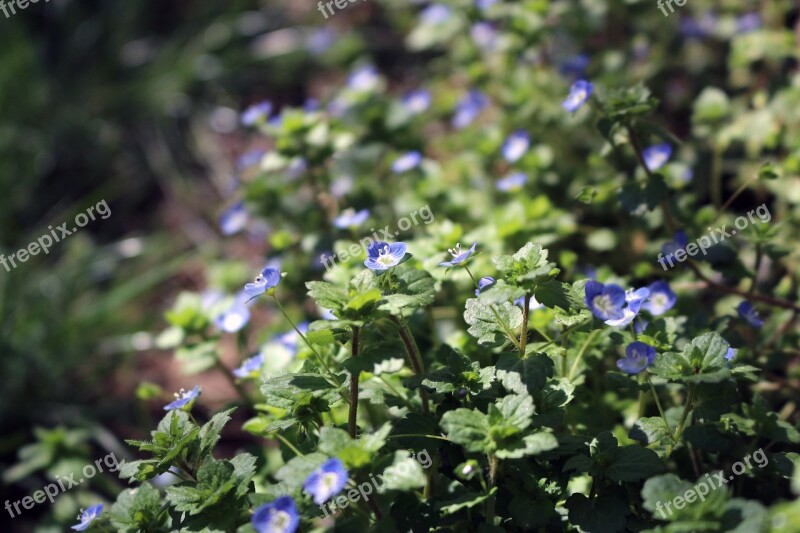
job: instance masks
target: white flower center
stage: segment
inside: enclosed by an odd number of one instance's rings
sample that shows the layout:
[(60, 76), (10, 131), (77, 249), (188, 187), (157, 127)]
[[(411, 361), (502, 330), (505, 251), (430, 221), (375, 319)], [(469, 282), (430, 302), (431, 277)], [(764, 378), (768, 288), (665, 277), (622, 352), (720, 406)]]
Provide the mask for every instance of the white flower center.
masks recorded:
[(593, 298), (593, 303), (595, 307), (604, 313), (608, 313), (613, 307), (612, 303), (608, 295), (600, 295)]
[(453, 257), (457, 257), (458, 256), (462, 253), (461, 248), (461, 244), (457, 243), (455, 247), (453, 248), (448, 249), (448, 251)]
[(290, 522), (291, 518), (287, 512), (283, 511), (275, 511), (270, 520), (267, 531), (269, 533), (283, 533)]

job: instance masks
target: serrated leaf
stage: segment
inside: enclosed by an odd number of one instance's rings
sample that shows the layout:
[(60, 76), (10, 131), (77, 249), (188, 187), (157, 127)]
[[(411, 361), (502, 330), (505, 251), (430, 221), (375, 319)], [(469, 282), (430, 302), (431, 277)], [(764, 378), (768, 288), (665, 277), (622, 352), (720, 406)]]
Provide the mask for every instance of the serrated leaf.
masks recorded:
[(464, 318), (469, 327), (468, 332), (477, 339), (479, 343), (484, 344), (500, 345), (508, 338), (507, 327), (511, 335), (516, 334), (522, 323), (522, 310), (508, 302), (498, 305), (484, 305), (476, 298), (467, 299)]

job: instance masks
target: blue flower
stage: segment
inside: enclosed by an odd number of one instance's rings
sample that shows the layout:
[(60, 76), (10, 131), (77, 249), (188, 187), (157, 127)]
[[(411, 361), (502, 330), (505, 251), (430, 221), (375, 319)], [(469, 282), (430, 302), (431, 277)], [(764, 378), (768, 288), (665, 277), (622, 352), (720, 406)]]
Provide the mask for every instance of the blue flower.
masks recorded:
[(266, 151), (258, 149), (253, 149), (255, 150), (250, 150), (238, 157), (236, 164), (238, 170), (244, 170), (259, 163), (262, 159)]
[(577, 55), (570, 56), (559, 63), (559, 72), (565, 76), (570, 76), (579, 77), (584, 75), (590, 62), (590, 57), (586, 54), (575, 54)]
[(318, 99), (312, 98), (307, 98), (304, 103), (303, 106), (304, 111), (309, 112), (314, 112), (320, 110), (320, 103)]
[(737, 31), (740, 33), (747, 33), (759, 29), (762, 25), (762, 21), (760, 15), (757, 13), (749, 13), (737, 18), (736, 22), (737, 26)]
[(684, 230), (677, 230), (673, 236), (673, 240), (666, 243), (662, 246), (662, 254), (672, 263), (673, 260), (669, 259), (672, 256), (680, 249), (684, 249), (688, 244), (688, 237)]
[(681, 32), (687, 37), (698, 39), (712, 35), (716, 32), (718, 21), (718, 17), (711, 12), (707, 12), (699, 19), (691, 17), (681, 18)]
[(238, 202), (221, 214), (219, 222), (222, 233), (227, 236), (232, 235), (240, 231), (246, 226), (248, 219), (248, 215), (244, 205), (242, 202)]
[(498, 2), (498, 0), (476, 0), (476, 6), (481, 10), (485, 10), (489, 8)]
[(419, 89), (408, 93), (404, 96), (402, 102), (405, 109), (413, 115), (416, 115), (424, 112), (431, 106), (431, 95), (429, 91), (423, 89)]
[(406, 243), (400, 242), (390, 244), (382, 241), (378, 241), (368, 245), (368, 256), (364, 263), (367, 268), (377, 271), (384, 271), (400, 263), (405, 255), (407, 247)]
[(591, 82), (584, 80), (578, 80), (571, 86), (569, 94), (562, 104), (562, 107), (569, 112), (574, 112), (584, 105), (593, 92), (593, 85)]
[[(292, 352), (296, 352), (298, 343), (301, 338), (293, 328), (292, 330), (277, 336), (275, 340), (290, 351)], [(297, 324), (297, 328), (301, 333), (306, 334), (308, 330), (309, 323), (306, 320)]]
[(314, 501), (317, 505), (321, 505), (343, 490), (348, 480), (348, 474), (341, 460), (337, 458), (331, 458), (324, 463), (309, 475), (304, 484), (304, 490), (312, 496)]
[(478, 90), (472, 89), (461, 99), (457, 105), (452, 122), (453, 127), (460, 129), (465, 127), (474, 121), (474, 120), (486, 106), (488, 102), (485, 96)]
[(477, 296), (484, 290), (492, 286), (497, 282), (493, 277), (486, 276), (479, 279), (477, 285), (478, 288), (476, 289), (475, 294)]
[(277, 286), (281, 279), (281, 273), (278, 268), (270, 267), (266, 267), (262, 271), (255, 279), (254, 282), (246, 284), (243, 290), (244, 294), (251, 299), (263, 294), (268, 290)]
[(369, 216), (369, 210), (363, 209), (357, 212), (353, 208), (348, 208), (341, 212), (341, 214), (333, 221), (333, 225), (337, 228), (341, 229), (356, 228), (365, 222)]
[(664, 166), (669, 160), (672, 154), (673, 150), (670, 144), (666, 143), (661, 143), (642, 150), (642, 154), (646, 167), (650, 172), (654, 172)]
[(526, 184), (528, 177), (525, 173), (517, 172), (518, 173), (513, 173), (497, 181), (495, 185), (498, 190), (508, 192), (518, 190), (522, 188)]
[(191, 409), (192, 406), (197, 397), (201, 394), (201, 389), (199, 386), (195, 386), (191, 391), (186, 392), (183, 388), (173, 396), (177, 399), (164, 407), (164, 410), (173, 410), (177, 409), (186, 410)]
[(293, 533), (299, 528), (300, 518), (295, 502), (291, 496), (280, 496), (270, 503), (263, 505), (256, 509), (254, 514), (251, 519), (251, 524), (257, 533)]
[(525, 131), (519, 130), (509, 135), (502, 148), (502, 152), (504, 157), (508, 162), (513, 163), (520, 159), (527, 151), (530, 145), (530, 141), (529, 134)]
[(625, 291), (617, 285), (612, 284), (606, 285), (596, 281), (592, 280), (585, 284), (585, 302), (593, 314), (593, 315), (602, 320), (619, 319), (624, 316), (623, 309), (625, 302)]
[(478, 22), (472, 26), (470, 33), (473, 40), (478, 47), (485, 51), (491, 51), (495, 46), (497, 38), (497, 32), (492, 24), (487, 22)]
[(306, 48), (313, 54), (321, 54), (330, 49), (336, 39), (336, 34), (331, 28), (323, 28), (314, 30), (308, 37), (306, 41)]
[(451, 17), (451, 11), (448, 6), (441, 4), (432, 4), (423, 10), (420, 14), (420, 21), (425, 24), (430, 25), (437, 25), (446, 22)]
[(624, 327), (631, 323), (636, 317), (640, 311), (643, 303), (649, 297), (649, 289), (645, 288), (641, 288), (634, 291), (632, 290), (627, 292), (625, 298), (627, 305), (622, 311), (623, 313), (622, 317), (605, 320), (606, 324), (613, 327)]
[(371, 91), (378, 87), (379, 80), (378, 73), (374, 66), (368, 65), (360, 68), (350, 74), (348, 78), (347, 84), (350, 89), (355, 91), (364, 92)]
[(293, 180), (303, 175), (303, 173), (308, 169), (308, 164), (305, 158), (301, 157), (294, 157), (289, 163), (286, 169), (286, 175), (289, 180)]
[[(533, 310), (538, 309), (544, 307), (544, 304), (539, 303), (534, 296), (531, 296), (528, 302), (528, 309)], [(522, 307), (524, 306), (525, 296), (522, 296), (516, 299), (512, 302), (517, 306)]]
[(466, 261), (475, 251), (477, 245), (476, 241), (468, 250), (462, 251), (460, 243), (459, 243), (453, 248), (447, 249), (453, 258), (449, 261), (440, 263), (439, 266), (454, 267)]
[(268, 101), (264, 101), (250, 106), (241, 114), (241, 123), (246, 126), (252, 126), (267, 119), (272, 111), (272, 104)]
[(764, 325), (764, 321), (761, 319), (756, 310), (750, 302), (746, 301), (742, 301), (737, 308), (739, 316), (752, 326), (755, 328), (760, 328)]
[(731, 361), (735, 358), (736, 352), (735, 348), (729, 348), (724, 358), (729, 362)]
[(248, 323), (251, 316), (245, 300), (246, 296), (243, 290), (237, 297), (233, 304), (226, 310), (215, 318), (214, 323), (220, 329), (228, 333), (234, 333), (239, 331)]
[(638, 335), (643, 333), (646, 329), (649, 324), (649, 322), (641, 317), (636, 317), (633, 323), (634, 332)]
[(76, 518), (79, 520), (79, 524), (70, 527), (72, 529), (78, 531), (86, 530), (91, 524), (91, 523), (101, 515), (103, 511), (104, 506), (102, 503), (90, 507), (86, 510), (82, 510), (80, 515)]
[(391, 168), (394, 173), (402, 173), (417, 167), (420, 163), (422, 159), (421, 153), (417, 151), (411, 151), (397, 158), (392, 164)]
[(656, 352), (655, 348), (642, 342), (637, 341), (629, 344), (626, 348), (626, 357), (617, 361), (617, 367), (625, 373), (633, 375), (638, 374), (653, 364), (656, 356)]
[(669, 284), (665, 281), (661, 280), (653, 283), (648, 287), (650, 294), (648, 299), (644, 304), (644, 309), (654, 316), (660, 316), (669, 310), (675, 305), (677, 298), (675, 294), (670, 290)]
[(264, 358), (263, 354), (260, 353), (245, 360), (241, 366), (233, 370), (232, 373), (238, 378), (242, 379), (255, 376), (261, 368), (263, 364)]

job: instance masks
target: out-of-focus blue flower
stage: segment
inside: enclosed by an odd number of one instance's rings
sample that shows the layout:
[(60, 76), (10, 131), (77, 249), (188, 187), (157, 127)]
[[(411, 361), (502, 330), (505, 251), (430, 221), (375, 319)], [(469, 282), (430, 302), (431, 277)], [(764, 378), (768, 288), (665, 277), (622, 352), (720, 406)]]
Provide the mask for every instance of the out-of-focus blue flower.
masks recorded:
[(643, 333), (646, 329), (649, 324), (649, 322), (640, 316), (635, 318), (633, 324), (634, 332), (638, 335)]
[[(288, 350), (294, 354), (297, 350), (297, 346), (300, 339), (298, 332), (293, 329), (285, 333), (278, 335), (275, 339), (276, 341)], [(306, 320), (297, 324), (297, 329), (305, 335), (307, 333), (309, 324)]]
[(201, 393), (201, 387), (196, 386), (188, 392), (182, 389), (174, 395), (176, 399), (164, 407), (164, 410), (177, 410), (175, 409), (190, 410), (194, 402), (199, 396)]
[(251, 105), (241, 114), (241, 123), (245, 126), (252, 126), (268, 119), (272, 111), (273, 105), (268, 101), (265, 101)]
[(246, 296), (251, 299), (256, 297), (277, 286), (281, 279), (281, 273), (279, 269), (274, 267), (265, 267), (259, 275), (255, 278), (254, 282), (245, 284), (243, 291)]
[(478, 22), (471, 27), (470, 33), (473, 40), (478, 47), (485, 51), (492, 51), (495, 47), (497, 39), (497, 31), (491, 23), (485, 22)]
[(320, 103), (317, 99), (313, 98), (307, 98), (304, 102), (303, 107), (304, 111), (308, 112), (312, 112), (320, 110)]
[(405, 109), (413, 115), (417, 115), (426, 111), (431, 106), (431, 96), (430, 92), (424, 89), (419, 89), (407, 93), (403, 98), (402, 102)]
[(341, 460), (337, 458), (331, 458), (325, 462), (308, 476), (304, 484), (304, 490), (312, 496), (313, 500), (317, 505), (321, 505), (343, 490), (348, 480), (348, 474)]
[(330, 191), (333, 196), (337, 198), (342, 198), (352, 191), (354, 183), (353, 177), (349, 175), (342, 175), (344, 176), (339, 176), (333, 179), (330, 186)]
[(286, 169), (286, 175), (289, 180), (294, 180), (303, 175), (308, 168), (308, 164), (305, 158), (301, 157), (295, 157), (290, 160), (289, 164)]
[(606, 324), (613, 327), (624, 327), (631, 323), (636, 318), (640, 311), (643, 303), (649, 297), (649, 289), (645, 288), (641, 288), (636, 290), (627, 291), (625, 298), (627, 305), (623, 310), (623, 317), (611, 319), (605, 321)]
[(398, 242), (390, 244), (382, 241), (378, 241), (369, 245), (368, 250), (368, 256), (364, 263), (367, 268), (377, 271), (384, 271), (400, 263), (405, 255), (407, 247), (406, 243), (402, 242)]
[(85, 531), (91, 524), (91, 523), (101, 515), (103, 511), (104, 505), (101, 503), (90, 507), (85, 510), (82, 510), (80, 515), (77, 518), (80, 523), (70, 528), (76, 531)]
[(245, 292), (241, 292), (230, 307), (215, 318), (214, 323), (218, 328), (227, 333), (235, 333), (241, 330), (249, 321), (251, 315), (247, 306)]
[(596, 279), (597, 275), (597, 271), (595, 267), (588, 265), (583, 265), (578, 268), (578, 271), (585, 277), (589, 279)]
[(626, 348), (626, 357), (617, 361), (617, 367), (622, 371), (628, 374), (634, 375), (640, 373), (653, 364), (656, 357), (656, 352), (655, 348), (642, 342), (637, 341), (629, 344)]
[(324, 308), (320, 308), (320, 318), (324, 320), (337, 320), (337, 318), (331, 309)]
[(259, 149), (254, 149), (246, 152), (240, 156), (237, 160), (236, 165), (238, 170), (244, 170), (257, 164), (261, 161), (266, 151)]
[(238, 378), (242, 379), (256, 376), (263, 364), (264, 358), (263, 354), (260, 353), (245, 360), (240, 367), (236, 368), (231, 372)]
[(738, 17), (736, 21), (738, 33), (747, 33), (759, 29), (762, 25), (762, 21), (760, 15), (757, 13), (749, 13), (742, 16)]
[(227, 236), (232, 235), (242, 230), (246, 226), (248, 219), (248, 215), (243, 202), (238, 202), (221, 214), (219, 222), (222, 233)]
[(736, 352), (735, 348), (729, 348), (724, 358), (729, 362), (731, 361), (735, 358)]
[(314, 30), (308, 37), (306, 41), (306, 47), (309, 52), (313, 54), (321, 54), (327, 51), (334, 43), (336, 39), (336, 34), (330, 27), (325, 27)]
[(593, 85), (591, 82), (584, 80), (578, 80), (571, 86), (569, 94), (562, 104), (562, 107), (569, 112), (574, 112), (584, 105), (585, 103), (593, 93)]
[(497, 181), (495, 185), (498, 190), (506, 192), (515, 191), (521, 189), (526, 183), (528, 179), (527, 173), (517, 172), (504, 177)]
[(472, 89), (460, 100), (456, 107), (455, 114), (452, 120), (453, 128), (461, 129), (472, 123), (486, 106), (488, 102), (485, 96), (478, 90)]
[(251, 519), (251, 524), (257, 533), (293, 533), (299, 528), (300, 518), (295, 502), (291, 496), (280, 496), (270, 503), (258, 507)]
[(485, 10), (489, 8), (498, 2), (500, 0), (476, 0), (476, 6), (481, 10)]
[(375, 90), (379, 83), (379, 76), (375, 66), (367, 65), (359, 68), (350, 74), (347, 82), (348, 88), (355, 91), (362, 92), (366, 92)]
[(764, 321), (761, 319), (756, 310), (750, 302), (746, 301), (742, 301), (737, 308), (738, 315), (754, 328), (760, 328), (764, 325)]
[(677, 298), (675, 294), (670, 290), (669, 284), (665, 281), (661, 280), (653, 283), (648, 287), (650, 293), (648, 298), (644, 305), (644, 309), (654, 316), (660, 316), (669, 310), (675, 305)]
[[(528, 309), (533, 310), (538, 309), (544, 307), (544, 304), (540, 303), (536, 300), (535, 296), (531, 295), (531, 296), (528, 302)], [(525, 300), (525, 296), (518, 297), (520, 298), (515, 299), (513, 304), (523, 308)]]
[(508, 162), (513, 163), (520, 159), (527, 151), (530, 145), (530, 138), (528, 133), (522, 130), (518, 130), (508, 136), (502, 147), (502, 152), (504, 157)]
[(642, 155), (645, 163), (649, 171), (653, 172), (664, 166), (669, 160), (672, 154), (673, 150), (670, 144), (666, 143), (662, 143), (647, 148), (642, 151)]
[(432, 4), (421, 11), (419, 16), (422, 23), (428, 25), (438, 25), (448, 21), (451, 16), (451, 10), (448, 6), (441, 4)]
[(475, 251), (477, 245), (477, 241), (467, 250), (462, 250), (460, 243), (459, 243), (453, 248), (447, 249), (453, 258), (449, 261), (440, 263), (439, 266), (454, 267), (466, 261)]
[(477, 284), (477, 288), (474, 295), (478, 296), (483, 290), (492, 286), (497, 282), (493, 277), (486, 276), (479, 279)]
[[(679, 230), (674, 233), (673, 241), (669, 241), (662, 246), (662, 254), (667, 258), (669, 258), (675, 254), (679, 249), (685, 249), (688, 244), (688, 237), (684, 230)], [(671, 263), (674, 260), (670, 260)]]
[(363, 224), (369, 216), (369, 210), (363, 209), (357, 212), (353, 208), (349, 208), (342, 211), (339, 216), (334, 219), (333, 224), (336, 228), (343, 229), (354, 228)]
[(419, 165), (422, 160), (422, 156), (420, 152), (416, 151), (411, 151), (397, 158), (392, 164), (391, 168), (394, 173), (402, 173), (415, 168)]
[(593, 314), (593, 315), (602, 320), (619, 319), (624, 317), (623, 309), (626, 299), (625, 291), (620, 286), (613, 284), (605, 285), (597, 281), (591, 280), (585, 284), (585, 302)]
[(681, 32), (685, 37), (699, 39), (713, 35), (716, 31), (718, 22), (718, 18), (713, 12), (706, 12), (699, 18), (687, 17), (682, 19), (680, 24)]
[(577, 78), (583, 77), (590, 62), (590, 57), (586, 54), (577, 54), (568, 57), (559, 63), (559, 70), (562, 75)]

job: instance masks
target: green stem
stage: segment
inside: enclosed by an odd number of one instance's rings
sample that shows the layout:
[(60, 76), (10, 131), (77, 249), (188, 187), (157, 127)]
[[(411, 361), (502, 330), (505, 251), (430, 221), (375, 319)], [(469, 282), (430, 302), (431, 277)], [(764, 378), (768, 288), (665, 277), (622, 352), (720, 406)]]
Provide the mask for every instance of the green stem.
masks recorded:
[(519, 343), (520, 357), (523, 358), (525, 357), (525, 353), (527, 342), (528, 325), (529, 313), (529, 307), (530, 303), (531, 295), (526, 294), (523, 300), (523, 305), (522, 330), (521, 330)]
[(722, 151), (717, 143), (713, 143), (712, 150), (711, 184), (711, 195), (714, 206), (721, 211), (722, 199)]
[(279, 433), (275, 433), (275, 437), (291, 450), (296, 456), (304, 456), (304, 454), (282, 435)]
[[(392, 315), (391, 318), (398, 326), (398, 333), (403, 343), (408, 355), (413, 368), (416, 375), (422, 376), (424, 373), (424, 366), (419, 349), (413, 337), (402, 320)], [(430, 412), (427, 390), (420, 388), (420, 395), (422, 403), (422, 409), (425, 414)]]
[[(576, 357), (571, 368), (569, 373), (567, 377), (569, 381), (572, 381), (574, 375), (577, 369), (578, 365), (591, 342), (594, 338), (601, 330), (594, 330), (587, 338)], [(566, 362), (566, 355), (565, 360)]]
[(744, 184), (740, 186), (728, 200), (718, 210), (714, 220), (716, 223), (716, 220), (732, 203), (741, 193), (749, 187), (752, 182), (758, 181), (759, 177), (756, 175), (747, 180)]
[(756, 291), (758, 275), (760, 269), (763, 257), (762, 248), (761, 243), (757, 243), (755, 248), (756, 258), (754, 268), (754, 272), (750, 289), (748, 294), (752, 294)]
[[(355, 371), (351, 373), (350, 392), (350, 404), (348, 420), (348, 428), (351, 438), (355, 439), (356, 435), (357, 425), (358, 395), (359, 395), (359, 371)], [(357, 357), (359, 353), (359, 334), (360, 330), (358, 326), (352, 326), (352, 348), (351, 352), (353, 358)]]
[[(494, 454), (489, 456), (489, 464), (490, 468), (489, 475), (488, 491), (491, 491), (495, 484), (496, 480), (496, 476), (499, 460)], [(494, 496), (489, 496), (486, 507), (486, 512), (487, 522), (491, 528), (494, 524), (494, 519), (496, 499)]]
[(667, 432), (674, 444), (675, 441), (674, 436), (668, 422), (664, 411), (660, 402), (660, 400), (656, 390), (650, 378), (650, 374), (645, 371), (645, 378), (649, 385), (654, 399), (660, 415), (661, 416), (667, 430)]
[(388, 437), (391, 438), (425, 438), (436, 439), (451, 442), (448, 438), (442, 436), (422, 434), (393, 434)]
[(667, 457), (669, 457), (677, 444), (680, 440), (684, 426), (693, 403), (695, 390), (693, 386), (689, 383), (688, 387), (688, 391), (686, 403), (675, 434), (673, 443), (668, 450)]

